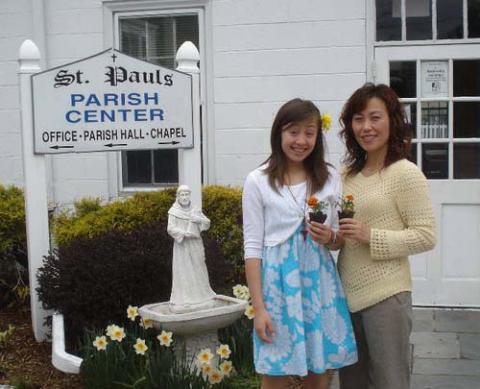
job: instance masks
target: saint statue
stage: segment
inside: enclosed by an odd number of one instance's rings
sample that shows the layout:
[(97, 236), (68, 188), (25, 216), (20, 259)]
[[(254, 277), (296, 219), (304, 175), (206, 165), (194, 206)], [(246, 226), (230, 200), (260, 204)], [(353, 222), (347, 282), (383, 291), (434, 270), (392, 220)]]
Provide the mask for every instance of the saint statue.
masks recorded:
[(191, 191), (188, 186), (182, 185), (177, 188), (176, 200), (168, 212), (168, 221), (167, 232), (174, 240), (172, 264), (172, 290), (170, 300), (170, 309), (175, 313), (189, 312), (213, 306), (213, 299), (216, 295), (210, 286), (206, 264), (204, 247), (200, 233), (210, 228), (210, 220), (198, 209), (192, 206), (190, 198)]

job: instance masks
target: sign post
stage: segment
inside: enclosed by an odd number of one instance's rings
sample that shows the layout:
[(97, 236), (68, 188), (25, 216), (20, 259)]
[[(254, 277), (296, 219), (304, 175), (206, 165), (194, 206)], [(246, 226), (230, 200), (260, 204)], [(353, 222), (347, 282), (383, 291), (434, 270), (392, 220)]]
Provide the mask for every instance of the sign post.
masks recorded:
[(21, 46), (19, 55), (22, 123), (23, 162), (25, 182), (25, 200), (32, 320), (36, 341), (46, 340), (46, 329), (42, 326), (48, 313), (43, 310), (37, 294), (37, 271), (49, 249), (49, 233), (47, 202), (47, 187), (44, 154), (153, 149), (179, 149), (180, 183), (190, 185), (192, 201), (197, 205), (201, 205), (200, 89), (198, 62), (200, 54), (192, 42), (185, 42), (177, 52), (178, 69), (174, 70), (161, 67), (126, 55), (116, 50), (110, 49), (90, 57), (41, 72), (39, 64), (40, 54), (36, 45), (27, 39)]
[(44, 155), (34, 155), (32, 104), (31, 75), (40, 72), (40, 53), (36, 45), (30, 40), (25, 40), (21, 46), (19, 52), (19, 76), (21, 107), (23, 159), (23, 168), (25, 184), (24, 191), (25, 200), (26, 230), (29, 268), (30, 298), (33, 333), (37, 341), (42, 341), (46, 339), (47, 330), (43, 324), (48, 313), (41, 306), (36, 289), (38, 285), (37, 278), (37, 271), (42, 264), (43, 256), (48, 255), (49, 245), (49, 232), (45, 159)]

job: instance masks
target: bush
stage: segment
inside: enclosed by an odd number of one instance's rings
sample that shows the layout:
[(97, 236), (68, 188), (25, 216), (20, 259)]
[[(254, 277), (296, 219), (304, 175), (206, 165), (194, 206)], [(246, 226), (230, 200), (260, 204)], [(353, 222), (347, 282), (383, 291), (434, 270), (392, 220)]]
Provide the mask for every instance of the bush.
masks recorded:
[(24, 304), (28, 301), (28, 267), (26, 239), (24, 202), (23, 192), (18, 188), (12, 186), (7, 188), (0, 184), (0, 309), (17, 305)]

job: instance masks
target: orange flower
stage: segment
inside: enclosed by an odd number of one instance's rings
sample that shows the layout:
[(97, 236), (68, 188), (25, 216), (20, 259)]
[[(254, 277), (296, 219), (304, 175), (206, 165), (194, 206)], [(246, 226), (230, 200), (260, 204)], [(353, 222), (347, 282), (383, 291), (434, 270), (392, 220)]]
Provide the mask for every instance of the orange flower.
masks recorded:
[(310, 196), (308, 199), (307, 204), (311, 207), (313, 207), (317, 205), (318, 203), (318, 199), (314, 196)]
[(352, 201), (353, 201), (354, 198), (353, 195), (349, 194), (345, 196), (347, 200)]

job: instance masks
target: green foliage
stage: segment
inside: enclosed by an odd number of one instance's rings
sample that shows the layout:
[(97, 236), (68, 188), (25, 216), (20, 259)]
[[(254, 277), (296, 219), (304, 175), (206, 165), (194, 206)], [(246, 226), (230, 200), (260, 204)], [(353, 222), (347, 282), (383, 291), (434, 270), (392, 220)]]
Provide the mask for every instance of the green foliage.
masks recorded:
[(8, 329), (4, 330), (5, 331), (0, 331), (0, 349), (7, 344), (7, 343), (12, 336), (15, 331), (15, 326), (9, 324)]
[(74, 207), (76, 216), (78, 217), (82, 217), (89, 213), (95, 212), (101, 209), (100, 198), (85, 198), (74, 202)]
[(7, 307), (11, 307), (26, 304), (28, 300), (28, 281), (26, 239), (24, 202), (23, 193), (19, 188), (13, 187), (5, 187), (0, 184), (0, 309)]
[(254, 374), (255, 370), (253, 362), (253, 341), (252, 337), (253, 329), (253, 321), (244, 316), (230, 326), (219, 331), (219, 338), (222, 344), (228, 344), (232, 353), (231, 360), (236, 370), (240, 375), (247, 376)]

